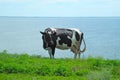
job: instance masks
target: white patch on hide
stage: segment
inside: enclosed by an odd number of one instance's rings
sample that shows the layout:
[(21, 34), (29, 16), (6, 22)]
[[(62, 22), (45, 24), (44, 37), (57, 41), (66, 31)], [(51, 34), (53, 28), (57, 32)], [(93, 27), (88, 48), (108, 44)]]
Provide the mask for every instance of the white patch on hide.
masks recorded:
[(63, 43), (61, 46), (59, 43), (60, 38), (58, 36), (57, 42), (56, 40), (57, 43), (56, 48), (64, 50), (65, 49), (69, 49), (69, 47), (67, 46), (68, 45)]

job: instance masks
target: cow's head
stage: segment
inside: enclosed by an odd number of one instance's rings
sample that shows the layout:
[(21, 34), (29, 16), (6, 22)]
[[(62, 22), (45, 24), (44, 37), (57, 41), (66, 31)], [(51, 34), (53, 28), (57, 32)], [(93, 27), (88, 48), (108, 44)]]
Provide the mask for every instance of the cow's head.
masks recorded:
[(40, 32), (42, 35), (43, 43), (43, 47), (44, 49), (48, 49), (54, 47), (56, 44), (55, 37), (56, 39), (56, 32), (41, 32), (40, 30)]

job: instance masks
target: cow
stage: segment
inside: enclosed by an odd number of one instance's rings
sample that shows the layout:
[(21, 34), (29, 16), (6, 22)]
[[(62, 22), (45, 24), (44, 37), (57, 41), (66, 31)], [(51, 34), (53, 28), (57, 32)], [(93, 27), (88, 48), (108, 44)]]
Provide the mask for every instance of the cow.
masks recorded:
[[(80, 29), (72, 28), (46, 28), (44, 32), (40, 31), (40, 32), (42, 35), (43, 44), (43, 48), (46, 50), (48, 50), (50, 58), (54, 58), (55, 51), (55, 47), (56, 48), (63, 50), (70, 49), (74, 54), (74, 58), (76, 58), (78, 53), (78, 57), (79, 59), (80, 57), (81, 52), (84, 52), (86, 49), (86, 45), (83, 37), (83, 33), (80, 31), (78, 30)], [(80, 47), (83, 40), (84, 46), (83, 50), (80, 50)]]

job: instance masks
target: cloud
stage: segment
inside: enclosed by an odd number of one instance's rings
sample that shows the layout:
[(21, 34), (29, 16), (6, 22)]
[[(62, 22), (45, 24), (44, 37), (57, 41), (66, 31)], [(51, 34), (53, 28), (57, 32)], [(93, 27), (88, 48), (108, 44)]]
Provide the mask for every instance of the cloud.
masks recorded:
[[(36, 0), (35, 3), (36, 1), (43, 2), (77, 2), (81, 0)], [(0, 0), (0, 2), (24, 2), (33, 1), (34, 3), (34, 0)]]
[(79, 0), (40, 0), (42, 1), (38, 1), (44, 4), (50, 4), (63, 3), (76, 3), (81, 1)]
[(52, 4), (63, 3), (67, 3), (65, 4), (69, 3), (80, 4), (78, 3), (83, 4), (96, 4), (109, 3), (118, 1), (120, 0), (39, 0), (37, 1), (41, 4), (47, 4), (47, 5)]
[(118, 1), (116, 0), (0, 0), (0, 2), (12, 2), (10, 3), (17, 2), (39, 2), (41, 5), (41, 3), (45, 4), (58, 3), (71, 3), (74, 2), (72, 3), (84, 2), (88, 2), (86, 3), (91, 2), (89, 3), (96, 2), (105, 2)]
[(117, 1), (115, 0), (80, 0), (80, 2), (88, 2), (86, 3), (90, 2), (88, 3), (94, 3), (99, 2), (97, 3), (102, 2), (106, 2)]
[(0, 2), (28, 2), (33, 0), (0, 0)]
[(63, 2), (107, 2), (116, 1), (118, 0), (42, 0), (46, 2), (47, 2), (47, 1), (56, 3)]
[(79, 2), (81, 0), (54, 0), (52, 1), (61, 2)]

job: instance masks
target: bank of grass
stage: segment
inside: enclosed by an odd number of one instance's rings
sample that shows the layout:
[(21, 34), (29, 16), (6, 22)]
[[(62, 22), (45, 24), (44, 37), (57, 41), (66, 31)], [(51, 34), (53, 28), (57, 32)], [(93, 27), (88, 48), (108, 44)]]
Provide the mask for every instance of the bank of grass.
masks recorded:
[(6, 53), (8, 52), (4, 50), (3, 52), (0, 52), (0, 80), (120, 80), (120, 60), (106, 60), (102, 58), (99, 57), (95, 58), (90, 57), (86, 59), (75, 60), (73, 59), (55, 59), (43, 58), (39, 56), (34, 56), (36, 55), (31, 56), (27, 54), (12, 54)]

